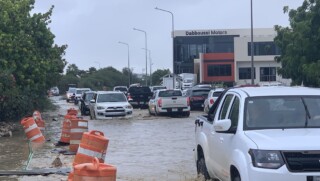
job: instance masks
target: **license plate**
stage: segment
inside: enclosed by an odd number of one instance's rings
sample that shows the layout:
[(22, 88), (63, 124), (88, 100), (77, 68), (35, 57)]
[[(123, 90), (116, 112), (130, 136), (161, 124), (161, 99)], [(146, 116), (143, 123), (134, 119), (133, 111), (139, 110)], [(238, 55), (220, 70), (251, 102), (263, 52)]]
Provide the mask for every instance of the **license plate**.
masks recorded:
[(320, 181), (320, 176), (307, 176), (307, 181)]
[(178, 111), (178, 109), (177, 108), (173, 108), (172, 111)]

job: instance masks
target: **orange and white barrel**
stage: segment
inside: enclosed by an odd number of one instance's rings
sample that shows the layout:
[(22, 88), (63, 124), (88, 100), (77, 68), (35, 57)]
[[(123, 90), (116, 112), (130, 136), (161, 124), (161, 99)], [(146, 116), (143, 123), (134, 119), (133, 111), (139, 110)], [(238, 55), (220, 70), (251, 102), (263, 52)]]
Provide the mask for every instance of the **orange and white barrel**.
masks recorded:
[(73, 152), (77, 152), (80, 142), (82, 138), (83, 133), (88, 131), (88, 121), (86, 120), (75, 118), (76, 119), (71, 119), (70, 137), (70, 140), (69, 151)]
[(78, 111), (76, 109), (72, 108), (71, 108), (67, 110), (67, 114), (70, 115), (75, 115), (75, 117), (78, 113)]
[(45, 123), (42, 118), (41, 113), (38, 111), (34, 111), (33, 114), (33, 118), (41, 131), (43, 132), (45, 129)]
[(73, 179), (73, 181), (116, 181), (116, 175), (117, 169), (115, 166), (107, 164), (101, 163), (99, 163), (99, 159), (95, 157), (91, 163), (87, 163), (79, 164), (74, 166)]
[(45, 140), (45, 139), (36, 123), (35, 122), (33, 118), (34, 117), (26, 117), (21, 120), (21, 125), (23, 126), (24, 130), (25, 133), (28, 139), (32, 142), (44, 142)]
[(105, 156), (109, 141), (104, 135), (103, 132), (102, 132), (94, 130), (92, 131), (83, 133), (81, 141), (76, 155), (74, 160), (73, 165), (75, 165), (83, 163), (87, 163), (91, 162), (93, 158), (97, 157), (102, 164), (104, 161)]
[(60, 142), (66, 143), (70, 143), (70, 137), (71, 123), (71, 119), (76, 119), (76, 116), (74, 115), (70, 115), (68, 114), (64, 116), (64, 120), (62, 124), (62, 130), (61, 135)]

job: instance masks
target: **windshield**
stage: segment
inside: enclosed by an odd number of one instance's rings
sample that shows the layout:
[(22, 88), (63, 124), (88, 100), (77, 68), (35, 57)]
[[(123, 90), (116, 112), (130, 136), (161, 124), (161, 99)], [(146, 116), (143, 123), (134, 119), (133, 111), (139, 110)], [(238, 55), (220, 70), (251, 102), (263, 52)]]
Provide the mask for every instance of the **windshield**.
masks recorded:
[(167, 97), (178, 96), (182, 96), (182, 92), (178, 90), (167, 90), (165, 91), (160, 91), (159, 93), (159, 97)]
[(120, 91), (124, 92), (127, 91), (127, 88), (123, 87), (118, 87), (114, 89), (116, 90), (114, 91)]
[(70, 89), (69, 88), (68, 93), (76, 93), (76, 89), (75, 88), (73, 89), (74, 88)]
[(210, 90), (209, 89), (205, 90), (207, 89), (201, 89), (199, 90), (193, 90), (192, 93), (193, 91), (193, 96), (203, 96), (207, 97)]
[(97, 99), (98, 104), (100, 102), (127, 102), (125, 95), (122, 93), (111, 93), (107, 94), (99, 94), (98, 98)]
[(90, 91), (86, 89), (83, 90), (78, 90), (77, 89), (76, 94), (82, 94), (84, 92)]
[(85, 97), (85, 101), (89, 101), (93, 99), (93, 97), (94, 93), (86, 93)]
[(276, 129), (295, 128), (316, 127), (320, 127), (320, 96), (304, 96), (290, 96), (286, 97), (268, 97), (248, 98), (246, 101), (245, 110), (244, 129), (246, 130), (259, 129)]

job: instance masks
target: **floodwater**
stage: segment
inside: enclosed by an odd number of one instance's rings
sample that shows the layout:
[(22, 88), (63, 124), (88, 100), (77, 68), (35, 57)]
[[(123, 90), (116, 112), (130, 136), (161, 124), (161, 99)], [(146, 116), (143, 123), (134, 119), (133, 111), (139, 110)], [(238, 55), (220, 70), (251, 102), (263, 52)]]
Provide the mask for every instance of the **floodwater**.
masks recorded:
[(195, 179), (197, 174), (193, 157), (194, 135), (194, 117), (189, 118), (173, 118), (133, 120), (99, 120), (91, 121), (89, 125), (90, 129), (102, 131), (109, 140), (109, 145), (107, 151), (105, 162), (116, 166), (118, 170), (117, 177), (121, 180), (175, 180), (179, 181)]
[[(154, 117), (149, 115), (147, 109), (141, 110), (135, 109), (132, 117), (127, 119), (91, 120), (86, 116), (83, 118), (89, 120), (89, 130), (97, 130), (103, 132), (105, 136), (109, 139), (105, 163), (113, 165), (117, 168), (117, 180), (122, 181), (189, 181), (199, 180), (197, 176), (193, 149), (195, 140), (194, 135), (194, 121), (197, 116), (204, 113), (200, 111), (196, 112), (192, 112), (189, 118), (174, 118), (163, 116)], [(56, 147), (52, 145), (59, 140), (63, 118), (69, 108), (77, 108), (77, 106), (60, 99), (62, 97), (51, 97), (52, 101), (61, 108), (55, 111), (42, 114), (46, 119), (46, 139), (51, 139), (41, 147), (37, 149), (29, 167), (34, 168), (38, 167), (43, 168), (49, 167), (57, 154), (49, 152)], [(12, 138), (0, 138), (0, 170), (23, 169), (28, 157), (28, 146), (23, 131), (20, 136), (16, 135)], [(37, 176), (35, 177), (19, 177), (19, 180), (66, 180), (67, 176)], [(60, 155), (64, 167), (72, 167), (73, 156), (66, 156)], [(57, 121), (52, 121), (55, 117)]]

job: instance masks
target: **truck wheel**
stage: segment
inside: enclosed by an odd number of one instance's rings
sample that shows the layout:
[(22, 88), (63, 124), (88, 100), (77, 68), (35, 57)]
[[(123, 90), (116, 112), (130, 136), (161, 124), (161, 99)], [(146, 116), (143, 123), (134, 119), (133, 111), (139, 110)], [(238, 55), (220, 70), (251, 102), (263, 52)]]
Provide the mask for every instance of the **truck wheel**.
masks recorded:
[(241, 181), (241, 178), (239, 173), (236, 169), (234, 174), (235, 175), (233, 175), (231, 180), (234, 181)]
[(184, 114), (185, 117), (189, 117), (190, 115), (190, 111), (186, 112)]
[(203, 175), (205, 179), (205, 180), (209, 180), (210, 178), (210, 177), (207, 170), (205, 163), (205, 159), (203, 157), (201, 158), (197, 161), (197, 171), (199, 175)]

